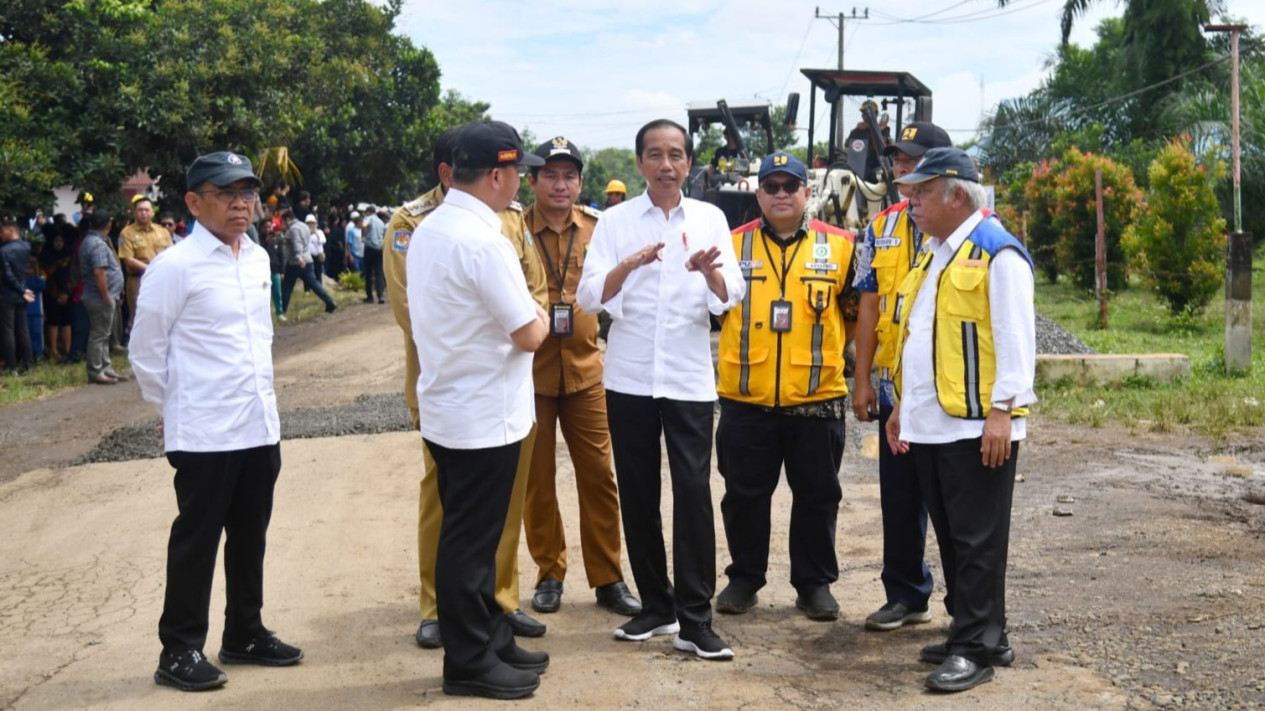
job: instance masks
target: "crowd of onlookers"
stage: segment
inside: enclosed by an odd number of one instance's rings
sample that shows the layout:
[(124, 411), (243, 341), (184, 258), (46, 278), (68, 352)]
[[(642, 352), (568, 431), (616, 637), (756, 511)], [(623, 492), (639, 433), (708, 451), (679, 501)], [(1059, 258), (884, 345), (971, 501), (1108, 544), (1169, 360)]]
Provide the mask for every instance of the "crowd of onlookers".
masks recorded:
[[(81, 210), (72, 215), (56, 214), (50, 219), (42, 212), (27, 220), (5, 217), (0, 225), (0, 374), (23, 374), (37, 363), (79, 364), (87, 358), (92, 323), (84, 291), (93, 292), (95, 271), (81, 259), (81, 248), (92, 229), (93, 197), (85, 192), (80, 197)], [(284, 322), (294, 284), (302, 283), (326, 302), (327, 313), (338, 307), (323, 289), (324, 276), (336, 281), (346, 271), (364, 273), (367, 302), (385, 303), (385, 282), (382, 269), (382, 250), (388, 213), (373, 206), (358, 210), (352, 205), (318, 209), (307, 191), (292, 192), (286, 181), (281, 181), (256, 203), (256, 219), (247, 234), (268, 250), (272, 267), (274, 312)], [(126, 348), (136, 298), (147, 262), (163, 250), (180, 242), (193, 230), (194, 218), (172, 209), (158, 209), (148, 196), (133, 196), (127, 215), (114, 217), (99, 231), (112, 251), (127, 286), (114, 300), (109, 336), (109, 351), (116, 353)]]

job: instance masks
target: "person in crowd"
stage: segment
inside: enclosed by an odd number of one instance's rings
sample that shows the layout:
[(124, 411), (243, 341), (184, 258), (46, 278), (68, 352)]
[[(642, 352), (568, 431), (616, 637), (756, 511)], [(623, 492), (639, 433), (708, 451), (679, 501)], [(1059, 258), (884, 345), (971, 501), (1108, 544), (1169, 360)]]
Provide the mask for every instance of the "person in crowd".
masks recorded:
[[(856, 342), (856, 374), (852, 405), (857, 420), (867, 422), (877, 419), (882, 433), (896, 403), (891, 371), (896, 359), (895, 349), (897, 330), (892, 324), (897, 290), (922, 250), (925, 236), (911, 218), (908, 200), (903, 200), (880, 213), (870, 222), (857, 249), (856, 288), (861, 291)], [(925, 558), (927, 517), (913, 457), (896, 457), (882, 436), (879, 443), (879, 478), (883, 533), (883, 563), (881, 577), (886, 602), (865, 620), (867, 630), (886, 631), (931, 620), (929, 601), (934, 582)], [(900, 140), (883, 149), (892, 159), (893, 174), (900, 178), (911, 173), (917, 162), (929, 149), (952, 145), (947, 132), (930, 122), (911, 122), (901, 131)], [(877, 365), (879, 384), (877, 394), (869, 375)], [(900, 191), (908, 194), (909, 186), (901, 186)]]
[(362, 236), (363, 242), (363, 272), (366, 294), (365, 303), (373, 303), (376, 295), (377, 304), (385, 303), (385, 279), (383, 271), (383, 249), (386, 227), (382, 219), (378, 216), (376, 207), (370, 206), (364, 215)]
[[(406, 263), (413, 235), (419, 224), (441, 205), (452, 182), (452, 152), (461, 127), (453, 127), (442, 133), (436, 141), (432, 154), (432, 172), (438, 184), (432, 190), (396, 209), (388, 223), (390, 246), (384, 253), (384, 265), (389, 289), (394, 296), (391, 303), (392, 312), (404, 335), (404, 400), (414, 427), (425, 432), (418, 410), (417, 389), (420, 367), (410, 316)], [(494, 579), (495, 597), (516, 637), (538, 637), (547, 633), (547, 627), (520, 610), (518, 553), (529, 467), (534, 447), (534, 431), (522, 443), (508, 510), (496, 550)], [(442, 647), (435, 584), (436, 554), (443, 512), (438, 489), (438, 475), (434, 459), (424, 444), (422, 450), (423, 474), (419, 484), (418, 551), (420, 623), (415, 633), (415, 641), (421, 648), (432, 649)], [(511, 245), (519, 261), (519, 267), (535, 301), (543, 307), (548, 303), (548, 292), (539, 256), (528, 242), (521, 207), (513, 202), (497, 214), (501, 222), (501, 232)]]
[(283, 243), (283, 236), (279, 233), (272, 230), (270, 221), (260, 221), (260, 225), (264, 248), (268, 255), (271, 281), (271, 292), (274, 314), (279, 321), (286, 321), (287, 317), (283, 306), (282, 291), (282, 284), (285, 267), (285, 249)]
[(32, 294), (34, 298), (27, 304), (26, 317), (28, 334), (31, 345), (33, 361), (39, 361), (44, 359), (45, 349), (43, 298), (47, 281), (40, 268), (38, 258), (32, 256), (28, 262), (25, 283), (26, 291)]
[[(709, 342), (709, 313), (719, 315), (739, 304), (746, 291), (723, 212), (711, 205), (682, 196), (681, 188), (692, 166), (693, 146), (684, 127), (663, 118), (642, 126), (635, 138), (636, 163), (648, 186), (645, 193), (605, 212), (593, 234), (577, 294), (577, 306), (591, 313), (607, 310), (612, 318), (603, 378), (627, 553), (644, 611), (614, 631), (617, 640), (638, 641), (676, 632), (675, 647), (708, 659), (733, 659), (733, 650), (712, 629), (711, 599), (715, 589), (715, 537), (710, 486), (713, 416), (716, 392)], [(660, 507), (661, 477), (660, 436), (666, 441), (673, 499), (673, 578), (668, 577)]]
[(362, 273), (364, 253), (364, 245), (362, 231), (363, 221), (359, 212), (354, 210), (350, 213), (348, 221), (345, 226), (346, 264), (348, 270), (357, 273)]
[(611, 179), (608, 183), (605, 189), (606, 199), (606, 208), (608, 209), (625, 201), (627, 190), (626, 186), (621, 180), (615, 179)]
[(154, 205), (150, 199), (139, 194), (132, 203), (134, 221), (122, 229), (118, 241), (118, 256), (125, 270), (128, 320), (124, 327), (124, 333), (130, 333), (135, 314), (136, 296), (139, 291), (140, 283), (148, 265), (155, 256), (173, 244), (170, 232), (160, 224), (154, 221)]
[(911, 216), (928, 238), (926, 248), (898, 290), (893, 322), (899, 331), (893, 380), (898, 398), (885, 430), (888, 446), (899, 456), (914, 456), (926, 506), (938, 541), (952, 623), (947, 641), (923, 647), (919, 658), (940, 666), (924, 681), (929, 690), (959, 692), (994, 679), (994, 667), (1014, 661), (1006, 630), (1006, 575), (1012, 502), (1019, 442), (1026, 437), (1027, 406), (1035, 401), (1035, 318), (1032, 258), (986, 207), (986, 195), (971, 157), (957, 148), (931, 148), (898, 184), (908, 185)]
[(111, 360), (110, 336), (117, 312), (117, 304), (124, 288), (122, 268), (114, 251), (109, 245), (107, 236), (111, 223), (111, 214), (103, 209), (96, 209), (83, 220), (88, 229), (79, 250), (80, 277), (83, 285), (82, 304), (88, 315), (90, 326), (85, 358), (88, 382), (96, 384), (111, 385), (127, 379), (114, 371)]
[(287, 313), (295, 282), (300, 280), (325, 303), (325, 313), (331, 313), (338, 308), (337, 304), (328, 294), (321, 283), (316, 280), (310, 254), (310, 231), (306, 224), (297, 220), (292, 210), (286, 208), (281, 214), (284, 230), (283, 245), (285, 249), (286, 262), (282, 286), (282, 310)]
[(618, 490), (613, 472), (600, 353), (597, 344), (597, 315), (575, 307), (575, 297), (585, 256), (601, 212), (574, 204), (582, 183), (583, 158), (579, 148), (563, 136), (543, 144), (534, 152), (545, 164), (531, 169), (529, 180), (537, 200), (523, 214), (536, 248), (548, 268), (550, 335), (534, 355), (533, 373), (538, 431), (528, 482), (524, 521), (528, 548), (539, 569), (531, 607), (545, 614), (559, 610), (569, 559), (556, 489), (556, 433), (559, 423), (572, 460), (579, 499), (580, 539), (587, 581), (599, 605), (626, 616), (638, 615), (643, 608), (625, 584), (621, 568)]
[(280, 427), (273, 382), (272, 323), (268, 311), (268, 259), (263, 250), (245, 235), (260, 184), (246, 157), (226, 151), (199, 156), (187, 170), (185, 204), (198, 223), (186, 241), (158, 256), (149, 268), (140, 293), (130, 357), (144, 400), (161, 406), (164, 449), (175, 474), (174, 485), (179, 512), (172, 526), (168, 544), (166, 589), (158, 630), (162, 647), (154, 682), (186, 691), (201, 691), (225, 684), (228, 678), (204, 654), (216, 557), (224, 535), (225, 617), (219, 659), (222, 664), (251, 664), (275, 667), (297, 664), (304, 652), (280, 640), (262, 621), (264, 556), (276, 482), (281, 468)]
[(324, 275), (325, 247), (327, 240), (325, 232), (319, 227), (317, 214), (310, 212), (303, 218), (310, 231), (310, 256), (313, 267), (315, 281), (320, 282)]
[(156, 220), (161, 227), (169, 232), (173, 246), (185, 237), (178, 230), (178, 225), (177, 218), (174, 212), (165, 210), (157, 214)]
[(410, 321), (422, 371), (417, 388), (423, 438), (436, 464), (443, 513), (436, 560), (435, 579), (440, 627), (444, 645), (443, 684), (444, 693), (509, 699), (530, 695), (540, 684), (539, 676), (549, 665), (549, 654), (520, 649), (495, 594), (495, 553), (508, 515), (521, 443), (532, 434), (531, 356), (548, 334), (547, 317), (528, 289), (511, 248), (502, 237), (497, 212), (508, 208), (519, 188), (518, 165), (538, 165), (544, 161), (523, 151), (517, 131), (502, 122), (471, 123), (458, 135), (453, 153), (452, 185), (443, 202), (417, 230), (417, 243), (406, 259)]
[(307, 216), (314, 213), (311, 194), (308, 190), (300, 190), (297, 194), (297, 200), (293, 206), (296, 218), (307, 223)]
[(47, 349), (50, 362), (63, 363), (69, 356), (71, 345), (71, 301), (74, 289), (71, 265), (72, 251), (62, 230), (54, 228), (46, 239), (45, 246), (39, 255), (40, 267), (46, 278), (44, 297), (45, 322), (47, 329)]
[(844, 375), (845, 292), (851, 289), (854, 235), (810, 217), (805, 211), (810, 192), (806, 167), (796, 156), (777, 151), (764, 158), (759, 169), (757, 199), (762, 216), (733, 231), (733, 245), (748, 286), (745, 299), (724, 319), (719, 348), (720, 417), (716, 437), (718, 468), (726, 484), (721, 509), (732, 563), (724, 570), (730, 582), (716, 599), (717, 612), (743, 614), (757, 604), (757, 592), (766, 585), (772, 497), (784, 468), (793, 497), (790, 519), (790, 583), (799, 592), (794, 605), (811, 619), (829, 621), (838, 618), (839, 606), (829, 588), (839, 577), (835, 545), (836, 520), (842, 492), (838, 476), (845, 443), (845, 400), (848, 390)]
[(345, 220), (340, 212), (335, 208), (331, 208), (326, 214), (325, 222), (326, 228), (326, 251), (324, 264), (326, 275), (332, 279), (337, 280), (346, 267), (345, 256)]
[(35, 298), (26, 285), (26, 275), (31, 253), (30, 243), (22, 239), (18, 221), (5, 218), (0, 224), (0, 358), (6, 371), (13, 373), (25, 373), (33, 364), (32, 348), (26, 316), (28, 306)]

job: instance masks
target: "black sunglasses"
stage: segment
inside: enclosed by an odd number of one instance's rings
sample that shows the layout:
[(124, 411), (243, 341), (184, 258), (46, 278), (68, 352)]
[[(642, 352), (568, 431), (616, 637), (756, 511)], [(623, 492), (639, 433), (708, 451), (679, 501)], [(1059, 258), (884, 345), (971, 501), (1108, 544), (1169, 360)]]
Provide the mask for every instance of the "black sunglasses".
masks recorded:
[(764, 193), (770, 196), (776, 196), (779, 192), (784, 190), (789, 194), (793, 194), (797, 192), (801, 189), (802, 185), (801, 181), (797, 179), (793, 179), (782, 182), (769, 180), (761, 183), (760, 188)]

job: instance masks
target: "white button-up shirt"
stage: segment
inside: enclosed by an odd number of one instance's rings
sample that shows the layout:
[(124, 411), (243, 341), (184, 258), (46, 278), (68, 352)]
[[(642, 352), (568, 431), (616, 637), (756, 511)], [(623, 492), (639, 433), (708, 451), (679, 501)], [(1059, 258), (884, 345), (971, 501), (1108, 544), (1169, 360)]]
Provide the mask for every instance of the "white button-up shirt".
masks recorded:
[[(945, 413), (938, 400), (934, 376), (933, 323), (940, 274), (966, 238), (986, 216), (978, 210), (943, 241), (928, 236), (926, 248), (934, 250), (933, 258), (909, 315), (909, 335), (903, 348), (900, 417), (901, 439), (912, 443), (939, 444), (982, 437), (984, 421), (953, 417)], [(1037, 402), (1033, 386), (1035, 374), (1035, 349), (1034, 280), (1032, 268), (1015, 249), (1003, 249), (992, 258), (989, 270), (989, 295), (995, 358), (995, 379), (991, 398), (994, 403), (1013, 399), (1016, 407)], [(1017, 441), (1026, 438), (1026, 417), (1011, 418), (1011, 439)]]
[[(593, 314), (605, 309), (612, 317), (605, 360), (604, 386), (622, 394), (690, 401), (716, 400), (715, 378), (709, 342), (709, 312), (719, 315), (741, 302), (746, 290), (724, 214), (715, 206), (685, 197), (666, 217), (645, 193), (604, 212), (591, 239), (576, 297), (579, 307)], [(646, 246), (663, 241), (662, 260), (634, 269), (614, 296), (602, 303), (607, 274), (622, 260)], [(722, 301), (709, 289), (703, 274), (685, 269), (690, 254), (715, 246), (720, 249), (721, 272), (727, 289), (727, 301)]]
[(535, 419), (532, 373), (533, 354), (515, 347), (510, 334), (536, 319), (536, 308), (513, 247), (501, 232), (502, 224), (497, 214), (476, 197), (453, 187), (442, 202), (414, 232), (406, 260), (407, 295), (412, 333), (417, 347), (421, 372), (417, 384), (420, 429), (426, 440), (454, 449), (477, 449), (506, 445), (526, 438)]
[(145, 400), (161, 405), (165, 450), (193, 452), (230, 451), (274, 444), (280, 441), (280, 426), (273, 382), (272, 344), (273, 328), (270, 313), (271, 279), (267, 253), (243, 234), (239, 238), (239, 253), (235, 259), (231, 249), (199, 224), (186, 239), (159, 254), (148, 267), (140, 289), (128, 357)]

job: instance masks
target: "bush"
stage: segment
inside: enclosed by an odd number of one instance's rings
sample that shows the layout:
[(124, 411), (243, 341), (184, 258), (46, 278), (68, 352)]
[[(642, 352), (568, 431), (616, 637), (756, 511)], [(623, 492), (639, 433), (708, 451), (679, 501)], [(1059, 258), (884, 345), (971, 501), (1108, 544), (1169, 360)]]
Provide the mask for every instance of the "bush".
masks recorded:
[(1053, 176), (1054, 189), (1049, 227), (1057, 235), (1056, 250), (1060, 270), (1071, 275), (1073, 282), (1082, 289), (1095, 289), (1095, 238), (1097, 231), (1097, 215), (1094, 177), (1096, 168), (1102, 168), (1102, 177), (1108, 290), (1117, 291), (1127, 287), (1125, 266), (1126, 262), (1120, 239), (1126, 227), (1133, 222), (1139, 210), (1142, 194), (1128, 168), (1106, 157), (1069, 148), (1061, 162), (1053, 162), (1049, 168)]
[(1171, 316), (1179, 318), (1202, 312), (1221, 287), (1223, 276), (1224, 232), (1226, 227), (1213, 187), (1226, 173), (1222, 162), (1214, 162), (1210, 171), (1207, 165), (1199, 165), (1189, 147), (1189, 137), (1182, 136), (1170, 142), (1150, 165), (1146, 207), (1140, 219), (1126, 230), (1123, 240), (1125, 248), (1144, 281), (1167, 307)]
[(338, 282), (341, 289), (356, 292), (363, 291), (365, 287), (365, 281), (362, 274), (350, 270), (346, 270), (341, 273), (338, 278)]

